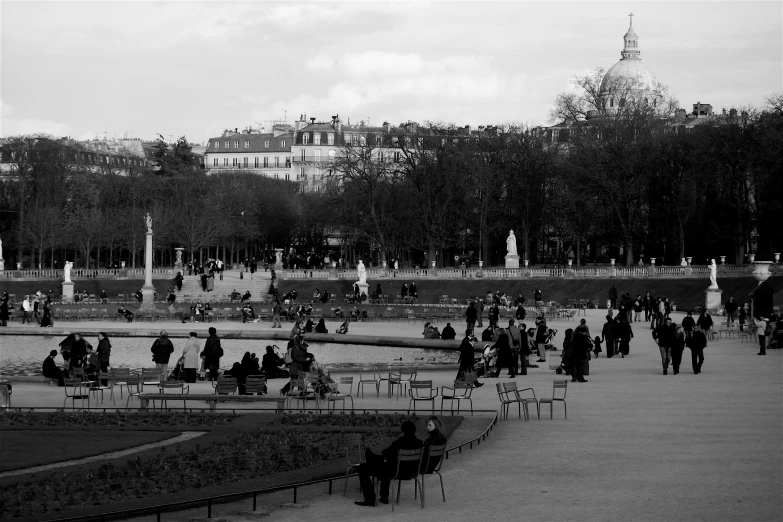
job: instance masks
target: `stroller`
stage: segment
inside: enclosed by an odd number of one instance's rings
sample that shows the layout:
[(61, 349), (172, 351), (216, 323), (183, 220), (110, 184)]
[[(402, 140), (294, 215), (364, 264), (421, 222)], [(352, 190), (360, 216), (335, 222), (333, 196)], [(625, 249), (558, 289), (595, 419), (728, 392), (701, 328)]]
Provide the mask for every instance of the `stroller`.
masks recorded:
[(475, 363), (474, 370), (477, 377), (485, 376), (489, 377), (496, 372), (497, 354), (497, 350), (493, 344), (486, 344), (484, 347), (484, 351), (480, 359)]
[(545, 351), (558, 351), (554, 343), (554, 339), (558, 332), (556, 329), (548, 328), (545, 340)]

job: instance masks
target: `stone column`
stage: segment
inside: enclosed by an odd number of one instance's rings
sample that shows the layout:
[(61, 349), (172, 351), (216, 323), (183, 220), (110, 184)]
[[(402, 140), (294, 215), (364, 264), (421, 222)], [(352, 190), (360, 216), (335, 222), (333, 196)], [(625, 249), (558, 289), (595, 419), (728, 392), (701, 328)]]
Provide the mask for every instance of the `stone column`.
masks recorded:
[(152, 261), (153, 257), (152, 244), (153, 233), (149, 230), (146, 234), (145, 255), (145, 283), (142, 290), (143, 299), (140, 308), (141, 311), (155, 310), (154, 297), (155, 290), (152, 284)]

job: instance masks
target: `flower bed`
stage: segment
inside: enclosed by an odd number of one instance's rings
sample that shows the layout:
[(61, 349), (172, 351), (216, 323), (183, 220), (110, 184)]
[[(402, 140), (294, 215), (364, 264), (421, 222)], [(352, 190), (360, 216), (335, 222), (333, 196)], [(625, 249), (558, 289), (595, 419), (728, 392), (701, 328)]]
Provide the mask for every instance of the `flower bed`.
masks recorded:
[(230, 424), (236, 419), (238, 415), (230, 414), (170, 412), (161, 413), (149, 412), (130, 413), (118, 411), (114, 413), (86, 412), (61, 410), (54, 412), (21, 412), (13, 411), (4, 413), (0, 418), (0, 427), (46, 428), (91, 427), (110, 427), (141, 428), (150, 427), (167, 429), (172, 428), (194, 428), (217, 427)]

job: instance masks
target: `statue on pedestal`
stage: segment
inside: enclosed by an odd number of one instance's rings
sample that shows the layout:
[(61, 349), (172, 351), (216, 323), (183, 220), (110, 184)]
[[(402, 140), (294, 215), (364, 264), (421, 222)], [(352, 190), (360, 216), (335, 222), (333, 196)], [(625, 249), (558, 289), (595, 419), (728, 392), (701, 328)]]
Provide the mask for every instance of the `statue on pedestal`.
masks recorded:
[(364, 265), (362, 260), (359, 260), (357, 267), (357, 271), (358, 281), (360, 283), (366, 284), (366, 270), (365, 265)]
[(144, 218), (144, 219), (147, 230), (146, 232), (148, 233), (152, 233), (153, 232), (152, 227), (152, 219), (149, 213), (148, 212)]
[(717, 282), (717, 267), (715, 259), (712, 259), (709, 269), (710, 269), (710, 276), (709, 274), (710, 281), (710, 285), (707, 290), (718, 290), (719, 288)]
[(510, 230), (509, 235), (506, 241), (507, 247), (507, 254), (510, 255), (517, 256), (518, 254), (516, 242), (516, 238), (512, 230)]
[(64, 282), (67, 283), (71, 283), (71, 269), (73, 265), (73, 262), (67, 261), (66, 261), (64, 265)]

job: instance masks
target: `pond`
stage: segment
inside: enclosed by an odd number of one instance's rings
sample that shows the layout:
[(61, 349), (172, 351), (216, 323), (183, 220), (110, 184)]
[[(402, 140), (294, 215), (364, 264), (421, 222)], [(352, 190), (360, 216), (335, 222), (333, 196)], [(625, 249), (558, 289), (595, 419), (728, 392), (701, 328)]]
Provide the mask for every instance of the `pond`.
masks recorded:
[[(436, 365), (441, 364), (458, 364), (459, 351), (416, 348), (309, 342), (308, 351), (314, 354), (317, 361), (329, 368), (358, 368), (378, 363), (411, 365), (418, 364)], [(42, 375), (42, 362), (52, 349), (59, 350), (59, 344), (66, 336), (0, 336), (0, 375)], [(110, 363), (111, 368), (126, 367), (135, 369), (154, 366), (150, 349), (155, 338), (143, 337), (117, 337), (109, 339), (112, 345)], [(220, 339), (224, 354), (221, 360), (221, 369), (229, 369), (234, 362), (240, 362), (246, 350), (262, 358), (266, 345), (277, 345), (279, 355), (284, 356), (287, 343), (280, 341), (237, 339)], [(185, 338), (174, 338), (172, 342), (175, 348), (170, 364), (174, 365), (186, 342)], [(98, 343), (97, 336), (87, 335), (86, 340), (95, 347)], [(57, 356), (57, 363), (62, 365), (62, 356)], [(198, 337), (203, 349), (205, 338)]]

